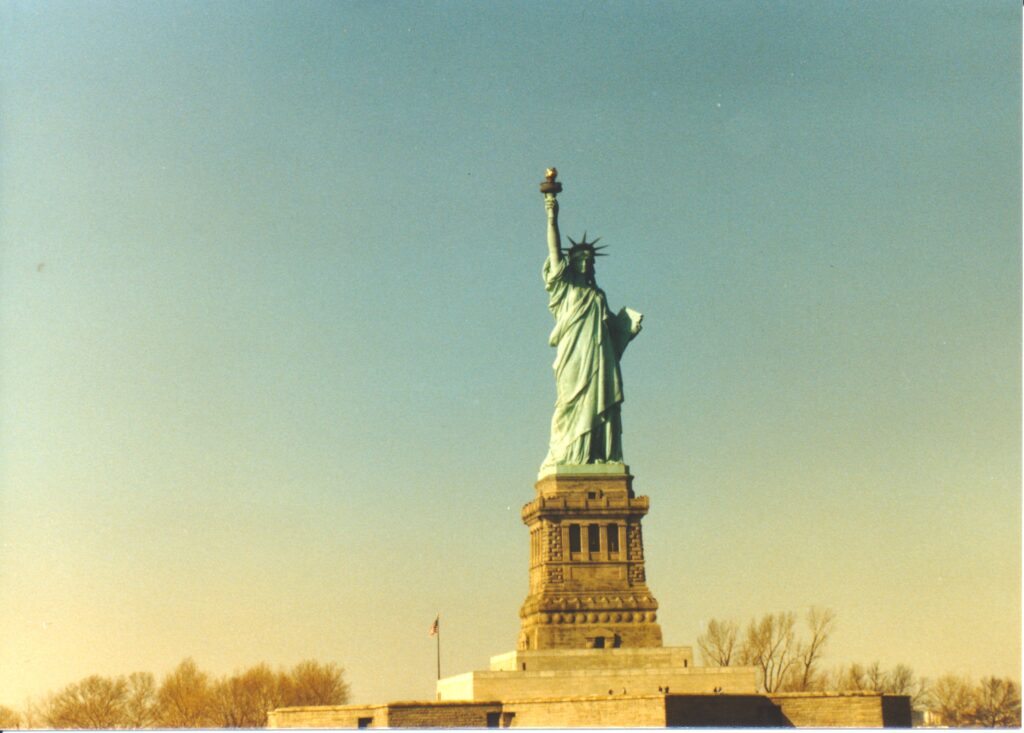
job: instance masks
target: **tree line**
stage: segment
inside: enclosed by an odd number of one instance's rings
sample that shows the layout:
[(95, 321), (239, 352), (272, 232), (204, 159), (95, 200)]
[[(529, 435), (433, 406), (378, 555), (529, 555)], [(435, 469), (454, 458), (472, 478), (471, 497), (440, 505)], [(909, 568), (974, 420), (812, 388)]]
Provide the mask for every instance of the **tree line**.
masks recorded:
[(1014, 680), (989, 676), (976, 683), (966, 677), (948, 674), (934, 681), (917, 676), (909, 666), (900, 663), (886, 670), (877, 661), (869, 665), (852, 663), (825, 669), (822, 663), (823, 652), (835, 626), (836, 613), (832, 610), (813, 607), (802, 617), (802, 625), (794, 612), (768, 613), (742, 626), (734, 620), (711, 619), (696, 640), (705, 667), (752, 666), (757, 670), (759, 687), (763, 692), (836, 691), (872, 691), (910, 697), (913, 708), (925, 715), (925, 724), (955, 727), (1021, 727), (1020, 685)]
[(310, 660), (303, 661), (289, 670), (274, 671), (264, 663), (216, 679), (200, 669), (191, 658), (186, 658), (158, 684), (150, 672), (135, 672), (127, 676), (107, 677), (92, 675), (49, 695), (40, 702), (29, 702), (21, 712), (0, 705), (0, 729), (25, 728), (203, 728), (266, 727), (268, 711), (278, 707), (345, 704), (350, 698), (342, 667)]
[[(0, 729), (27, 728), (200, 728), (266, 727), (268, 711), (278, 707), (346, 704), (350, 692), (341, 667), (307, 660), (288, 670), (274, 671), (264, 663), (215, 679), (187, 658), (157, 684), (153, 675), (144, 671), (116, 677), (90, 676), (17, 711), (0, 705)], [(1021, 689), (1017, 681), (989, 676), (976, 683), (966, 677), (947, 674), (933, 681), (916, 675), (910, 667), (901, 663), (887, 670), (877, 662), (867, 665), (852, 663), (825, 668), (821, 659), (835, 626), (836, 614), (831, 609), (812, 608), (800, 619), (792, 612), (765, 614), (743, 626), (732, 620), (710, 619), (696, 641), (705, 666), (753, 666), (757, 671), (760, 690), (767, 693), (797, 691), (870, 691), (909, 696), (915, 710), (927, 714), (924, 723), (954, 727), (1021, 727)]]

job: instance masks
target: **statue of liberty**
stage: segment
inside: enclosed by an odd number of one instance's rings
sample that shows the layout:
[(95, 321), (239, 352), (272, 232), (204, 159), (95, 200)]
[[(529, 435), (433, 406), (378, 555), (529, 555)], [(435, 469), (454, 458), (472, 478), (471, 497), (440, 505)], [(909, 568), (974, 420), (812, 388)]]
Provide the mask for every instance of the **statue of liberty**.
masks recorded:
[(543, 268), (543, 278), (549, 297), (549, 309), (556, 321), (548, 342), (557, 349), (554, 365), (557, 397), (551, 424), (549, 452), (541, 467), (541, 474), (557, 466), (616, 463), (623, 463), (621, 416), (623, 392), (619, 362), (627, 345), (641, 330), (642, 314), (625, 307), (614, 316), (609, 310), (604, 292), (597, 286), (594, 275), (595, 258), (602, 255), (596, 241), (586, 242), (586, 232), (579, 243), (569, 239), (573, 246), (566, 251), (562, 249), (558, 225), (558, 204), (556, 194), (562, 188), (554, 179), (558, 172), (549, 168), (546, 184), (542, 184), (548, 221), (547, 238), (549, 252)]

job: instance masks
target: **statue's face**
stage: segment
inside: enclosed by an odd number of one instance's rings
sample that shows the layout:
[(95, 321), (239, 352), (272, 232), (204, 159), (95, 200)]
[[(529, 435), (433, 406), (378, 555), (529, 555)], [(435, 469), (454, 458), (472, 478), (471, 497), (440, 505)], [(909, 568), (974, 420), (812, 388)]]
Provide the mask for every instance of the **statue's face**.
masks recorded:
[(594, 271), (594, 263), (593, 258), (587, 251), (574, 256), (571, 260), (571, 264), (574, 270), (579, 273), (585, 275), (592, 275)]

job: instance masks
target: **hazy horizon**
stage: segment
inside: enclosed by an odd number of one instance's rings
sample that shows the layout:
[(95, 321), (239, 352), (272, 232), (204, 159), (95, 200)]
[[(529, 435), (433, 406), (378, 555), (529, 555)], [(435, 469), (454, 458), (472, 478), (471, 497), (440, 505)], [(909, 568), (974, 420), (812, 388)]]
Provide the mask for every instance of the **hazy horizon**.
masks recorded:
[(166, 673), (186, 656), (216, 675), (264, 661), (277, 668), (310, 658), (345, 666), (353, 703), (433, 697), (436, 653), (427, 626), (441, 613), (444, 675), (486, 668), (489, 656), (514, 649), (527, 582), (528, 534), (519, 517), (545, 453), (554, 392), (541, 266), (547, 251), (540, 183), (547, 165), (559, 167), (562, 235), (603, 237), (596, 277), (614, 311), (625, 305), (644, 313), (644, 330), (624, 356), (624, 455), (652, 509), (644, 522), (648, 577), (667, 645), (693, 645), (705, 621), (825, 605), (839, 614), (823, 663), (903, 663), (931, 678), (946, 672), (1021, 677), (1021, 4), (1013, 2), (372, 3), (6, 2), (0, 7), (0, 704), (16, 707), (91, 674)]

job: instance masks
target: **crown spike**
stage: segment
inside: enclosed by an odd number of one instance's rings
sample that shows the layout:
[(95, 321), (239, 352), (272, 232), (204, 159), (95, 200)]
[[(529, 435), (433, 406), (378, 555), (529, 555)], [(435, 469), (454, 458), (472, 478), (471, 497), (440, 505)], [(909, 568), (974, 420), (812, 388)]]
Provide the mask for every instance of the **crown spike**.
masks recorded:
[(587, 232), (584, 232), (582, 239), (579, 241), (574, 240), (570, 237), (566, 238), (572, 243), (572, 247), (563, 252), (570, 257), (580, 253), (586, 253), (590, 256), (594, 257), (601, 256), (607, 256), (607, 254), (598, 251), (604, 249), (609, 245), (594, 246), (597, 242), (602, 241), (600, 237), (596, 238), (593, 242), (587, 242)]

